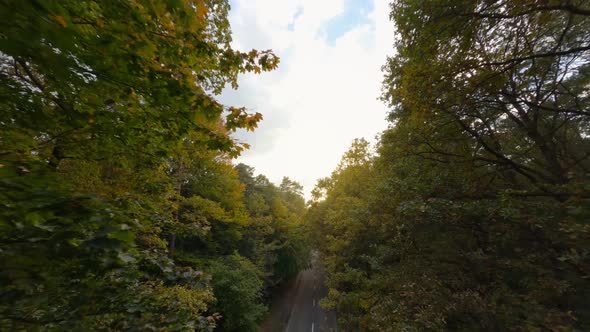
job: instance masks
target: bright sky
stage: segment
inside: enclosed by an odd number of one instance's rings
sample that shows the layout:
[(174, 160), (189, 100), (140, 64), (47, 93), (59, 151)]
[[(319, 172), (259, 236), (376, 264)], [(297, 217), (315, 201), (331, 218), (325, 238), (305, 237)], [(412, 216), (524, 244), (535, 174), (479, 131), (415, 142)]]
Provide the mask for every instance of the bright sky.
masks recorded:
[(278, 70), (260, 75), (247, 75), (240, 78), (238, 92), (227, 88), (220, 99), (226, 104), (245, 107), (263, 114), (264, 120), (254, 133), (239, 132), (235, 137), (252, 145), (237, 161), (256, 167), (256, 172), (265, 175), (278, 184), (284, 175), (303, 184), (307, 199), (318, 178), (329, 176), (354, 138), (364, 137), (372, 141), (377, 134), (386, 128), (386, 108), (379, 100), (382, 77), (381, 68), (388, 54), (393, 52), (393, 25), (388, 19), (389, 9), (387, 0), (232, 0), (231, 21), (235, 48), (243, 51), (271, 49), (282, 59)]

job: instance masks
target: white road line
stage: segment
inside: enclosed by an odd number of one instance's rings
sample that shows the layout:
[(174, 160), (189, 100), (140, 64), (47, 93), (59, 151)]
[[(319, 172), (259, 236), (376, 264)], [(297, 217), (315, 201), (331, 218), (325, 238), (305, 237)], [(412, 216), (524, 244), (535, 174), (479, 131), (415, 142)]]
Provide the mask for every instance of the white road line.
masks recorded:
[(312, 321), (311, 332), (314, 332), (314, 324)]

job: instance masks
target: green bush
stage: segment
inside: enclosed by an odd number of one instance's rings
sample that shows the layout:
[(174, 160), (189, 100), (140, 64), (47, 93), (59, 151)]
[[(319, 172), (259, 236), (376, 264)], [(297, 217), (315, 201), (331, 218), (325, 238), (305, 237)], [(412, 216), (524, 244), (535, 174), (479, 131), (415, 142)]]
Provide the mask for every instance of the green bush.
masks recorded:
[(227, 331), (257, 331), (257, 324), (265, 313), (267, 309), (262, 303), (261, 293), (263, 288), (263, 282), (260, 277), (260, 273), (254, 264), (247, 259), (236, 253), (228, 256), (218, 258), (213, 261), (210, 266), (210, 272), (212, 276), (212, 284), (216, 301), (212, 308), (222, 315), (220, 323), (220, 329)]

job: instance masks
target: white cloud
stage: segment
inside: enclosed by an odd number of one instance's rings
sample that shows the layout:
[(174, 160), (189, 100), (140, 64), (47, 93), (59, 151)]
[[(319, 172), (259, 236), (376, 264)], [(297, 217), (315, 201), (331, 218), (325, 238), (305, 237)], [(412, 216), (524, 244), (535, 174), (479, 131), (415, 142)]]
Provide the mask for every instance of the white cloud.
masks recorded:
[(374, 10), (368, 14), (369, 23), (357, 26), (329, 44), (321, 34), (321, 27), (344, 11), (345, 0), (295, 0), (287, 1), (265, 0), (235, 0), (230, 16), (236, 48), (243, 50), (255, 49), (273, 49), (281, 58), (281, 65), (277, 71), (260, 75), (246, 75), (240, 79), (240, 89), (236, 91), (225, 91), (222, 98), (225, 103), (247, 107), (264, 115), (264, 121), (254, 133), (239, 133), (237, 137), (253, 145), (239, 160), (256, 168), (257, 172), (267, 175), (272, 181), (277, 182), (285, 175), (304, 184), (306, 193), (310, 192), (318, 178), (329, 175), (354, 138), (363, 137), (371, 139), (386, 127), (386, 107), (378, 100), (382, 75), (380, 68), (393, 49), (393, 26), (388, 20), (389, 7), (385, 1), (374, 0)]

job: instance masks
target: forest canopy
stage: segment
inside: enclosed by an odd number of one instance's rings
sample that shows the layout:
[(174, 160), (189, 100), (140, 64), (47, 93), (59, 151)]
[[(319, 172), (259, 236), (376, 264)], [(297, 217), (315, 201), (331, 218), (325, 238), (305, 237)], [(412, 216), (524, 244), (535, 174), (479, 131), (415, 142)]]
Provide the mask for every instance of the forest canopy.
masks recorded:
[(224, 105), (216, 98), (226, 85), (237, 88), (237, 75), (274, 70), (280, 61), (270, 50), (241, 52), (232, 48), (228, 19), (229, 3), (223, 0), (181, 1), (65, 1), (4, 1), (0, 3), (0, 172), (0, 330), (167, 330), (172, 331), (199, 330), (255, 331), (265, 311), (271, 289), (307, 265), (307, 251), (301, 226), (304, 204), (300, 184), (286, 177), (278, 187), (246, 165), (233, 166), (232, 159), (248, 146), (230, 136), (238, 129), (254, 130), (263, 115), (249, 112), (244, 108)]
[[(238, 89), (238, 80), (245, 75), (263, 75), (278, 68), (280, 59), (272, 50), (239, 50), (232, 41), (229, 0), (0, 0), (0, 331), (257, 331), (278, 289), (290, 282), (313, 296), (326, 290), (319, 283), (324, 277), (328, 295), (320, 301), (323, 308), (335, 311), (342, 331), (590, 331), (590, 0), (392, 0), (389, 16), (395, 25), (395, 43), (382, 68), (381, 100), (388, 109), (388, 126), (373, 143), (363, 138), (355, 139), (330, 176), (320, 179), (306, 203), (302, 184), (286, 176), (277, 184), (251, 166), (234, 161), (249, 145), (236, 138), (236, 131), (255, 131), (264, 116), (242, 106), (221, 103), (223, 89)], [(351, 79), (344, 67), (335, 79)], [(338, 127), (337, 117), (322, 125)], [(318, 311), (315, 298), (307, 304)], [(354, 119), (363, 119), (361, 107)], [(296, 25), (285, 21), (288, 31)]]
[(391, 16), (397, 27), (395, 54), (385, 63), (382, 100), (390, 106), (390, 128), (384, 131), (374, 148), (366, 140), (356, 140), (330, 177), (319, 180), (308, 216), (328, 273), (329, 296), (323, 305), (337, 310), (341, 325), (360, 331), (584, 331), (590, 329), (590, 224), (590, 115), (589, 110), (590, 58), (590, 7), (588, 1), (508, 1), (402, 0), (391, 3)]

